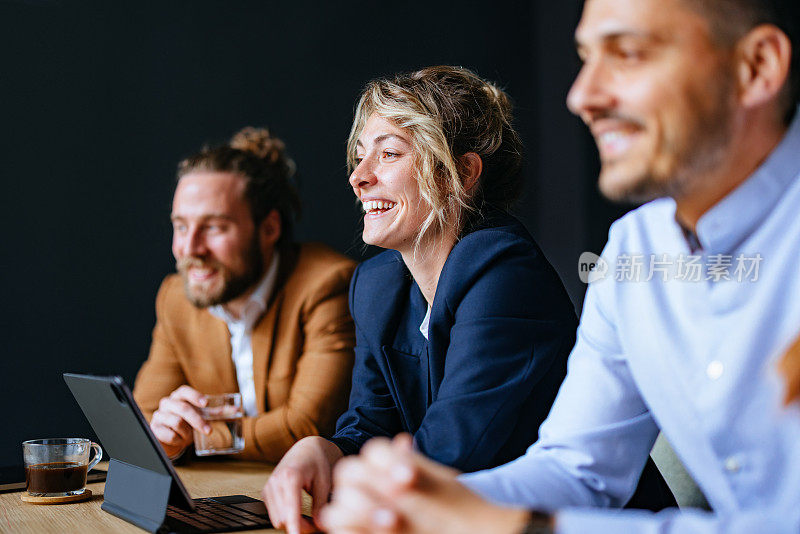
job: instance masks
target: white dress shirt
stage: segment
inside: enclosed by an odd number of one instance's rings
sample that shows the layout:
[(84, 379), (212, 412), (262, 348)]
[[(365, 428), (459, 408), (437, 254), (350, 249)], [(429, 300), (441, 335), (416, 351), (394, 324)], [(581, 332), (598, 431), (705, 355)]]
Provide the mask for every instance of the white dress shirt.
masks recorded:
[(275, 286), (277, 275), (279, 259), (278, 251), (274, 251), (270, 264), (265, 274), (251, 295), (239, 318), (235, 318), (224, 309), (224, 305), (218, 305), (208, 308), (211, 314), (225, 321), (230, 335), (231, 355), (236, 371), (236, 375), (245, 415), (253, 417), (257, 415), (256, 398), (253, 367), (253, 356), (251, 339), (252, 329), (264, 313)]
[[(800, 532), (800, 406), (782, 407), (784, 384), (774, 365), (800, 331), (800, 119), (796, 119), (781, 143), (752, 176), (700, 218), (696, 233), (701, 249), (693, 255), (675, 216), (675, 203), (670, 199), (656, 200), (626, 215), (613, 225), (602, 257), (609, 267), (605, 278), (589, 284), (576, 345), (569, 359), (568, 374), (540, 431), (540, 438), (521, 458), (495, 469), (461, 476), (462, 483), (494, 502), (547, 510), (561, 509), (557, 516), (558, 532)], [(563, 508), (568, 507), (621, 507), (630, 496), (660, 428), (706, 496), (715, 513), (671, 510), (658, 514)], [(691, 262), (700, 265), (699, 280), (684, 277)], [(639, 258), (640, 274), (631, 273)], [(740, 257), (747, 263), (740, 271)]]

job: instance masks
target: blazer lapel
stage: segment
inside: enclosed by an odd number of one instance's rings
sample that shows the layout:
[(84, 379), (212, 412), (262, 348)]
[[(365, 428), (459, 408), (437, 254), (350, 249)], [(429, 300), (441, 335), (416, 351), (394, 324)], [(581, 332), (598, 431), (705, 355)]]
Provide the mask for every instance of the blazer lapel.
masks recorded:
[(251, 346), (253, 354), (253, 376), (256, 398), (256, 408), (260, 411), (267, 411), (266, 395), (267, 379), (267, 372), (275, 345), (275, 338), (276, 326), (285, 295), (285, 285), (299, 260), (299, 245), (290, 245), (280, 249), (280, 259), (276, 281), (272, 293), (269, 298), (264, 316), (257, 322), (251, 334)]
[[(396, 383), (398, 371), (390, 361), (395, 353), (393, 346), (398, 324), (411, 282), (411, 277), (400, 256), (397, 252), (395, 259), (365, 273), (356, 285), (354, 299), (356, 309), (354, 315), (357, 326), (366, 339), (380, 369), (386, 379), (388, 387), (397, 407), (405, 421), (407, 429), (413, 428), (414, 414), (407, 412), (402, 395)], [(410, 356), (400, 356), (405, 359)]]
[[(369, 344), (376, 349), (393, 343), (401, 308), (401, 302), (405, 304), (404, 296), (411, 282), (410, 275), (398, 252), (395, 260), (370, 271), (364, 275), (364, 283), (356, 285), (355, 305), (361, 309), (355, 311), (357, 325), (368, 338)], [(381, 289), (376, 293), (374, 292), (376, 288)], [(375, 353), (380, 354), (380, 350)]]
[(251, 343), (253, 355), (253, 372), (256, 400), (256, 408), (261, 411), (266, 411), (266, 393), (267, 371), (274, 347), (276, 324), (280, 308), (283, 304), (284, 294), (282, 288), (271, 302), (264, 315), (255, 326), (251, 336)]
[(207, 312), (203, 312), (208, 319), (208, 323), (199, 330), (203, 333), (202, 344), (199, 348), (202, 353), (208, 354), (208, 362), (214, 367), (217, 386), (217, 391), (207, 393), (218, 393), (239, 391), (235, 368), (231, 355), (232, 351), (230, 341), (230, 334), (224, 321), (213, 316)]

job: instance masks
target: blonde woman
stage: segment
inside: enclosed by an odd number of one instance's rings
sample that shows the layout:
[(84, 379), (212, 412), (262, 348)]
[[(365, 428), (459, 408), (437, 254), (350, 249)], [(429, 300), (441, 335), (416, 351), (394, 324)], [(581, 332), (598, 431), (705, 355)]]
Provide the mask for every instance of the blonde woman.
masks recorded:
[(538, 427), (547, 414), (566, 371), (566, 359), (574, 341), (577, 318), (559, 278), (527, 231), (506, 211), (520, 197), (521, 142), (511, 125), (511, 105), (506, 93), (463, 68), (433, 67), (369, 83), (360, 98), (348, 144), (350, 183), (364, 210), (363, 242), (388, 250), (358, 267), (351, 284), (350, 305), (357, 329), (356, 361), (348, 411), (338, 420), (336, 433), (330, 440), (319, 437), (302, 439), (283, 457), (263, 490), (272, 523), (293, 533), (313, 531), (312, 521), (300, 516), (301, 487), (313, 495), (315, 515), (330, 493), (332, 467), (342, 456), (357, 453), (368, 438), (412, 433), (416, 449), (432, 459), (468, 472), (497, 466), (521, 455), (537, 437)]

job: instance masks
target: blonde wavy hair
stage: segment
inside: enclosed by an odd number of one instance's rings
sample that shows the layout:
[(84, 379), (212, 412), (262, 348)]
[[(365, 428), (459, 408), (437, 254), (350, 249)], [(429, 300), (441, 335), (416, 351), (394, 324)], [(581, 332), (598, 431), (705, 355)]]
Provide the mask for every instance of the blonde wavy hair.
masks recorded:
[[(374, 113), (393, 122), (410, 133), (415, 160), (415, 177), (423, 200), (431, 210), (416, 234), (415, 249), (419, 248), (422, 238), (430, 231), (443, 232), (450, 228), (459, 236), (469, 221), (482, 214), (484, 207), (492, 206), (507, 211), (519, 197), (521, 188), (522, 143), (512, 124), (512, 104), (507, 94), (491, 82), (487, 82), (468, 69), (451, 66), (433, 66), (409, 73), (373, 80), (366, 85), (356, 106), (354, 119), (347, 145), (348, 172), (352, 173), (356, 166), (356, 143), (369, 117)], [(475, 187), (467, 188), (463, 180), (465, 169), (462, 156), (471, 152), (481, 156), (484, 168)]]

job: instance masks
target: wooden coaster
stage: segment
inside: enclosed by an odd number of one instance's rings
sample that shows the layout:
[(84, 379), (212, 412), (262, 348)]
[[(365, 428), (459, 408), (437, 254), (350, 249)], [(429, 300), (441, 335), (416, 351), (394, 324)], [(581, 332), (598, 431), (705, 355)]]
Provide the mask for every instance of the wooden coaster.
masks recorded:
[(44, 505), (53, 504), (58, 504), (78, 502), (90, 499), (92, 497), (92, 493), (90, 489), (85, 489), (82, 493), (74, 495), (50, 497), (42, 496), (34, 496), (30, 495), (26, 492), (23, 492), (20, 496), (21, 500), (28, 503)]

